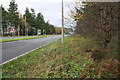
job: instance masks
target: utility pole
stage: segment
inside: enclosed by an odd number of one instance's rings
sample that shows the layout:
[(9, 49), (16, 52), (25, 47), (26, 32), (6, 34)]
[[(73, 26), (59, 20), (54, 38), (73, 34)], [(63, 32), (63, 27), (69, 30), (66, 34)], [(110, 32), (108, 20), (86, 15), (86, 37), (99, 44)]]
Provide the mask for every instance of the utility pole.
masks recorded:
[(64, 40), (64, 7), (63, 0), (62, 1), (62, 44)]

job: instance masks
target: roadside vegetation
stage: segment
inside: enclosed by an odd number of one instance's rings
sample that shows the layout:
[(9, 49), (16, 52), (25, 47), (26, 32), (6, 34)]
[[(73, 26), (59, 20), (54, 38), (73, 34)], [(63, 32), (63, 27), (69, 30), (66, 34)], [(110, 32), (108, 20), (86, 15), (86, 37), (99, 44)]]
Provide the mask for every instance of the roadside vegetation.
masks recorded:
[[(118, 73), (119, 73), (117, 64), (118, 66), (119, 62), (117, 61), (118, 55), (115, 53), (117, 53), (115, 49), (111, 52), (111, 48), (108, 48), (105, 53), (102, 48), (97, 41), (87, 38), (76, 35), (77, 36), (71, 37), (66, 37), (64, 43), (65, 44), (61, 44), (61, 41), (58, 41), (50, 44), (34, 51), (29, 53), (26, 55), (19, 58), (8, 63), (3, 65), (2, 70), (3, 68), (3, 78), (114, 78), (118, 77)], [(112, 42), (109, 47), (111, 47), (115, 48), (116, 40), (113, 44)], [(111, 55), (107, 55), (107, 53), (111, 53)], [(106, 56), (102, 56), (105, 55), (106, 53)]]
[[(19, 58), (8, 63), (3, 65), (2, 69), (3, 73), (3, 78), (94, 78), (92, 79), (104, 78), (101, 80), (104, 80), (112, 78), (118, 78), (120, 74), (120, 68), (118, 44), (118, 26), (119, 14), (118, 16), (119, 10), (119, 3), (105, 2), (77, 2), (79, 3), (75, 2), (75, 6), (71, 13), (69, 21), (72, 24), (75, 26), (71, 25), (71, 27), (77, 28), (73, 31), (76, 33), (72, 36), (68, 37), (66, 37), (63, 44), (62, 45), (61, 41), (57, 41), (41, 48), (29, 53), (26, 55)], [(34, 9), (31, 9), (32, 12), (31, 13), (27, 7), (24, 15), (23, 18), (27, 17), (27, 23), (28, 21), (27, 27), (30, 31), (31, 29), (30, 34), (34, 33), (32, 29), (32, 25), (34, 29), (37, 23), (38, 26), (37, 30), (38, 29), (41, 29), (43, 34), (44, 30), (44, 27), (46, 32), (49, 32), (46, 34), (51, 34), (55, 33), (55, 29), (51, 24), (51, 29), (46, 26), (50, 25), (49, 22), (44, 22), (44, 19), (41, 13), (38, 14), (37, 17), (33, 16), (29, 17), (29, 15), (27, 14), (34, 15)], [(58, 34), (62, 33), (60, 31), (59, 33), (59, 28), (56, 28)], [(44, 24), (43, 28), (38, 25), (42, 25)], [(30, 29), (28, 26), (31, 25)], [(51, 30), (52, 26), (54, 28)], [(13, 24), (15, 23), (10, 22)]]
[(0, 43), (7, 42), (15, 41), (22, 40), (34, 39), (39, 38), (48, 37), (46, 36), (35, 36), (31, 37), (26, 37), (20, 38), (16, 38), (4, 39), (0, 39)]

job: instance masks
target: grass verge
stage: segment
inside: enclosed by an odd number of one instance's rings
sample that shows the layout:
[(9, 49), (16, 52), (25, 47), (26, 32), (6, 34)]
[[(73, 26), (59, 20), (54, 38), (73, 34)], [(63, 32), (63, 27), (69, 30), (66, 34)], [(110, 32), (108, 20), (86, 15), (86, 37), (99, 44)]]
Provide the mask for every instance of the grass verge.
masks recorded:
[[(109, 64), (111, 60), (104, 59), (101, 61), (94, 61), (94, 59), (92, 57), (93, 52), (87, 52), (84, 50), (89, 49), (97, 50), (101, 49), (101, 48), (96, 41), (86, 38), (78, 36), (74, 36), (76, 37), (66, 37), (64, 41), (64, 44), (61, 44), (61, 41), (58, 41), (50, 44), (34, 51), (29, 53), (28, 54), (10, 62), (6, 64), (4, 64), (2, 68), (3, 72), (3, 78), (106, 78), (115, 77), (117, 76), (115, 72), (113, 74), (113, 71), (109, 70), (109, 66), (112, 70), (117, 66), (113, 66), (113, 67)], [(111, 63), (114, 64), (115, 62)]]
[(13, 41), (24, 40), (33, 39), (46, 37), (48, 36), (35, 36), (33, 37), (26, 37), (20, 38), (16, 38), (4, 39), (0, 39), (0, 43), (9, 42)]

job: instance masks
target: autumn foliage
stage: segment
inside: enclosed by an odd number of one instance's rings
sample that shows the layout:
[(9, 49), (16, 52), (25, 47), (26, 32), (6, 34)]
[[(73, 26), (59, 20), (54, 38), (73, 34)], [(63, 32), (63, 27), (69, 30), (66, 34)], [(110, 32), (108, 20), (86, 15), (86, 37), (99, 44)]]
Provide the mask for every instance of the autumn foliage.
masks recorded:
[(118, 18), (119, 14), (118, 16), (119, 11), (118, 9), (119, 3), (115, 2), (112, 3), (108, 2), (99, 2), (95, 3), (91, 2), (83, 2), (84, 5), (81, 7), (80, 5), (80, 8), (76, 8), (76, 13), (75, 17), (74, 17), (77, 22), (76, 33), (81, 34), (85, 35), (83, 36), (88, 36), (93, 38), (97, 40), (102, 44), (104, 48), (107, 48), (108, 44), (110, 43), (112, 38), (116, 36), (118, 36)]

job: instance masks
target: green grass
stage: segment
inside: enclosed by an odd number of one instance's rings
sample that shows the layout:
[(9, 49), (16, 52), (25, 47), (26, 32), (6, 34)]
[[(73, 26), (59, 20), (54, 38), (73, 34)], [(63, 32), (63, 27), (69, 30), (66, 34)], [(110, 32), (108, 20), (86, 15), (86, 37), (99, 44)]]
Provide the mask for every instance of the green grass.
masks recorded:
[(7, 42), (15, 41), (22, 40), (34, 39), (39, 38), (48, 37), (46, 36), (36, 36), (32, 37), (28, 37), (20, 38), (16, 38), (4, 39), (0, 39), (0, 43)]
[[(106, 72), (102, 74), (100, 74), (101, 68), (101, 62), (97, 62), (93, 61), (93, 58), (91, 58), (92, 53), (85, 52), (84, 50), (87, 49), (93, 49), (97, 50), (101, 48), (97, 43), (96, 41), (86, 38), (78, 36), (74, 37), (66, 37), (64, 41), (64, 44), (61, 44), (61, 41), (57, 41), (41, 48), (27, 54), (17, 59), (5, 64), (2, 66), (3, 74), (3, 78), (100, 78), (104, 77), (104, 78), (108, 77), (112, 77), (112, 74)], [(103, 61), (102, 63), (104, 63)]]

